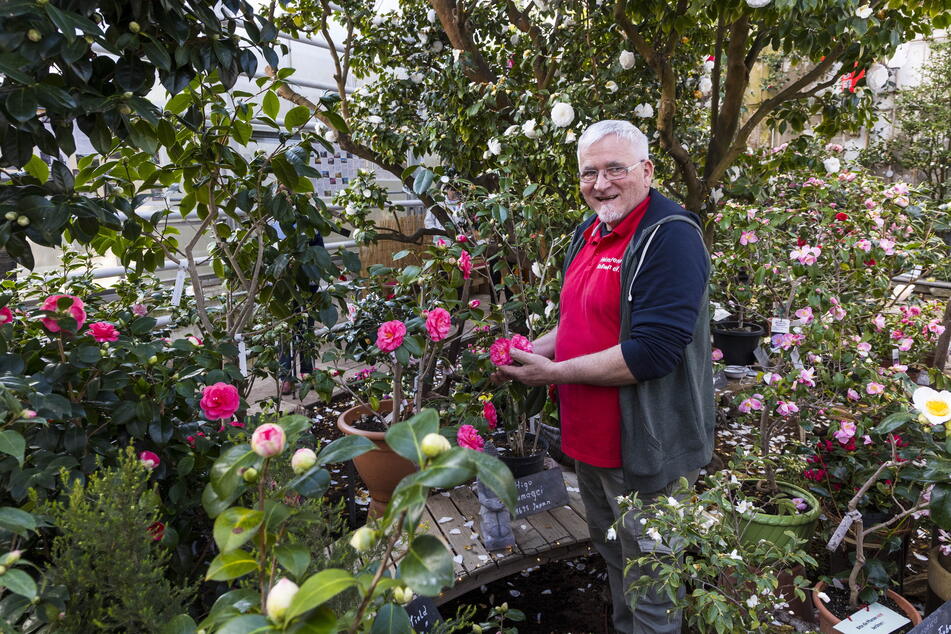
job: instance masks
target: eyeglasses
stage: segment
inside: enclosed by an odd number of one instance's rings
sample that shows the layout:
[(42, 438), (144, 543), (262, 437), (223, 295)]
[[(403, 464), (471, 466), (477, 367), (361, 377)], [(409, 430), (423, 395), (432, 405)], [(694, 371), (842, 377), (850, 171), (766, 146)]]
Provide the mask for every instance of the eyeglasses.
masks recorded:
[(580, 172), (580, 181), (583, 183), (593, 183), (597, 181), (599, 174), (603, 171), (606, 180), (612, 181), (621, 179), (628, 175), (630, 171), (642, 163), (649, 159), (645, 158), (640, 160), (634, 164), (626, 167), (618, 166), (609, 167), (602, 170), (597, 170), (591, 169)]

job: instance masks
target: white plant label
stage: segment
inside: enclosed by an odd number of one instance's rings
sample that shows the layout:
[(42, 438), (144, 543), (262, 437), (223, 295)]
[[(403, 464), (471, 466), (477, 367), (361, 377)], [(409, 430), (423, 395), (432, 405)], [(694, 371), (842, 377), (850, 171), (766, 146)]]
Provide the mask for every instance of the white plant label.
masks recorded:
[(181, 261), (176, 275), (171, 302), (172, 306), (179, 306), (184, 288), (184, 284), (186, 273), (186, 264)]
[(235, 337), (238, 347), (238, 352), (239, 370), (243, 376), (247, 376), (247, 348), (242, 334), (238, 333)]
[(911, 622), (907, 617), (876, 602), (861, 609), (834, 626), (834, 630), (843, 634), (888, 634)]
[(786, 334), (790, 332), (791, 323), (789, 319), (785, 319), (778, 317), (774, 317), (771, 321), (771, 332), (778, 334)]

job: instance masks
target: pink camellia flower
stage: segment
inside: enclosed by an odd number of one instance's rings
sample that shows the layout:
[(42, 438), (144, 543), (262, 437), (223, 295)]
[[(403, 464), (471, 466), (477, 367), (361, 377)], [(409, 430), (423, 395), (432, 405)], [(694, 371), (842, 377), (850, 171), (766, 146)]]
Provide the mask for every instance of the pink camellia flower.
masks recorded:
[(460, 234), (456, 236), (456, 241), (460, 243), (464, 243), (468, 242), (468, 240), (467, 236), (463, 234)]
[(256, 428), (251, 437), (251, 444), (252, 450), (260, 456), (267, 458), (278, 455), (283, 452), (286, 442), (286, 436), (283, 428), (278, 425), (271, 423), (267, 423)]
[(145, 305), (140, 303), (137, 303), (133, 305), (131, 310), (134, 315), (139, 317), (143, 317), (148, 313), (147, 309)]
[(738, 410), (742, 413), (746, 414), (754, 410), (763, 410), (763, 404), (761, 400), (764, 397), (760, 394), (754, 394), (754, 395), (743, 400), (738, 407)]
[(790, 252), (790, 258), (797, 260), (804, 265), (811, 265), (816, 264), (818, 258), (821, 254), (821, 248), (817, 246), (815, 247), (805, 244), (800, 247)]
[(865, 445), (869, 445), (873, 443), (872, 439), (871, 439), (870, 435), (866, 434), (867, 435), (863, 435), (863, 444)]
[[(42, 310), (57, 312), (61, 311), (58, 305), (59, 300), (63, 298), (68, 298), (73, 301), (64, 311), (77, 322), (77, 331), (82, 327), (86, 320), (86, 314), (83, 301), (79, 298), (71, 295), (60, 294), (48, 297), (43, 303), (41, 307)], [(60, 332), (61, 328), (54, 318), (48, 317), (42, 317), (40, 320), (44, 327), (51, 332)]]
[(886, 255), (894, 255), (895, 241), (887, 239), (879, 239), (879, 247), (883, 249)]
[(484, 447), (484, 440), (479, 434), (476, 428), (471, 425), (462, 425), (457, 432), (457, 443), (459, 447), (467, 448), (476, 451), (483, 451)]
[(811, 323), (814, 319), (813, 311), (812, 308), (807, 306), (801, 309), (795, 310), (795, 316), (806, 324)]
[(444, 247), (448, 245), (447, 241), (442, 238), (437, 238), (436, 242), (435, 240), (435, 245), (438, 247)]
[(837, 297), (831, 297), (830, 301), (834, 306), (828, 311), (832, 316), (835, 320), (841, 320), (845, 318), (846, 312), (840, 303)]
[(378, 329), (377, 334), (376, 346), (383, 352), (391, 352), (399, 348), (403, 341), (407, 331), (404, 322), (397, 320), (392, 320), (381, 324)]
[(890, 338), (894, 340), (898, 340), (904, 338), (904, 333), (899, 329), (893, 329), (890, 334)]
[(476, 299), (472, 299), (468, 304), (469, 308), (473, 309), (478, 308), (481, 304), (480, 300)]
[(901, 195), (894, 198), (893, 202), (900, 207), (905, 208), (910, 204), (910, 200), (908, 196)]
[(925, 334), (925, 332), (929, 332), (939, 336), (945, 331), (945, 327), (939, 323), (939, 319), (932, 319), (923, 329), (922, 334)]
[(723, 352), (718, 348), (713, 347), (712, 350), (712, 361), (716, 362), (723, 359)]
[(146, 468), (150, 470), (154, 469), (160, 465), (161, 461), (158, 455), (150, 451), (142, 451), (139, 455), (139, 460)]
[(886, 322), (884, 316), (878, 313), (872, 320), (872, 322), (878, 332), (882, 331), (886, 326)]
[(485, 401), (483, 404), (483, 416), (487, 423), (490, 431), (494, 431), (497, 426), (497, 411), (494, 405), (491, 401)]
[(26, 419), (36, 418), (38, 413), (34, 410), (29, 409), (25, 409), (21, 411), (20, 417)]
[(779, 383), (782, 379), (781, 375), (777, 373), (769, 372), (765, 372), (762, 377), (765, 384), (771, 386)]
[(202, 339), (192, 335), (190, 335), (186, 337), (187, 342), (188, 341), (193, 345), (197, 346), (201, 346), (204, 344), (203, 343)]
[(811, 387), (815, 387), (816, 384), (814, 378), (815, 368), (801, 369), (795, 383), (799, 383)]
[(754, 231), (742, 231), (739, 241), (741, 245), (745, 246), (751, 243), (759, 242), (759, 240)]
[(0, 325), (13, 322), (13, 315), (12, 310), (8, 307), (0, 308)]
[(872, 247), (872, 243), (867, 239), (861, 239), (855, 242), (855, 246), (865, 252), (871, 251)]
[(807, 510), (809, 507), (803, 498), (795, 497), (791, 499), (791, 501), (797, 510), (801, 512)]
[(900, 340), (899, 339), (898, 348), (901, 351), (907, 351), (911, 349), (915, 341), (911, 338), (904, 338)]
[(472, 267), (471, 255), (467, 251), (463, 250), (460, 255), (458, 261), (458, 265), (463, 274), (463, 279), (470, 279), (471, 275)]
[(798, 406), (794, 402), (790, 401), (778, 401), (776, 411), (782, 416), (787, 417), (799, 411)]
[(88, 330), (90, 335), (98, 342), (113, 342), (118, 340), (119, 333), (113, 324), (106, 322), (96, 322), (89, 325)]
[(451, 330), (451, 317), (448, 311), (443, 308), (435, 308), (426, 315), (425, 327), (429, 336), (432, 341), (437, 342), (446, 338)]
[(205, 387), (202, 393), (202, 397), (199, 404), (207, 420), (216, 420), (230, 418), (238, 409), (240, 405), (240, 398), (237, 388), (226, 383), (220, 382)]
[(868, 357), (871, 350), (871, 344), (865, 341), (861, 341), (856, 345), (856, 349), (859, 355), (863, 357)]
[(855, 390), (850, 387), (847, 391), (847, 398), (850, 400), (857, 401), (861, 399), (860, 394)]
[(866, 386), (866, 393), (870, 395), (876, 395), (884, 393), (884, 385), (876, 382), (869, 382)]
[(511, 341), (505, 337), (499, 338), (490, 346), (490, 359), (495, 366), (511, 365), (512, 361), (510, 353)]
[(520, 334), (514, 334), (510, 341), (511, 347), (523, 351), (531, 353), (533, 352), (533, 344), (528, 338)]
[(843, 445), (848, 443), (851, 438), (855, 436), (856, 432), (856, 424), (851, 421), (840, 421), (840, 428), (834, 433), (834, 437)]

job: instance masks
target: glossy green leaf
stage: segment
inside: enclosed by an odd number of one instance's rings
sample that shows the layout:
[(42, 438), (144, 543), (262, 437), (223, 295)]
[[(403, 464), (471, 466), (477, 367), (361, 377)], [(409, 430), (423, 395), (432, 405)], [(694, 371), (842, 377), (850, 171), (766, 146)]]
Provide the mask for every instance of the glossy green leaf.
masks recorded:
[(305, 497), (314, 498), (322, 497), (329, 487), (331, 478), (329, 472), (325, 469), (315, 466), (306, 472), (294, 478), (288, 483), (288, 487)]
[(946, 483), (936, 484), (932, 492), (929, 507), (931, 520), (940, 528), (947, 531), (951, 529), (951, 484)]
[(303, 432), (311, 428), (312, 422), (308, 417), (301, 415), (284, 416), (277, 420), (277, 424), (285, 431), (288, 446), (292, 446), (297, 437)]
[(276, 532), (280, 526), (293, 512), (291, 508), (286, 505), (274, 500), (265, 500), (264, 522), (265, 530), (272, 532)]
[(257, 570), (258, 566), (257, 562), (248, 551), (240, 550), (224, 553), (222, 553), (215, 557), (211, 563), (205, 577), (206, 580), (226, 581), (237, 578)]
[(339, 631), (337, 618), (334, 612), (330, 607), (325, 605), (318, 608), (312, 611), (303, 619), (299, 619), (285, 630), (288, 634), (335, 634)]
[(8, 588), (11, 592), (27, 598), (32, 599), (37, 596), (37, 587), (35, 582), (30, 575), (24, 571), (17, 568), (8, 569), (4, 574), (0, 575), (0, 586)]
[(425, 458), (421, 448), (421, 439), (430, 433), (438, 433), (439, 419), (436, 409), (426, 408), (408, 420), (392, 426), (388, 429), (385, 435), (386, 442), (395, 452), (417, 464), (421, 464)]
[(25, 122), (31, 120), (36, 114), (36, 110), (38, 105), (32, 89), (28, 88), (22, 88), (8, 94), (5, 103), (6, 110), (16, 121)]
[(2, 507), (0, 510), (0, 527), (21, 536), (25, 537), (29, 531), (36, 531), (36, 521), (33, 515), (20, 509), (12, 507)]
[(284, 121), (285, 126), (289, 131), (299, 127), (308, 121), (311, 116), (311, 110), (307, 107), (302, 105), (293, 108), (286, 113)]
[(215, 520), (213, 533), (216, 544), (222, 553), (227, 553), (237, 549), (244, 544), (257, 533), (264, 519), (264, 512), (240, 507), (232, 507), (220, 514)]
[(264, 96), (262, 102), (262, 110), (264, 114), (272, 119), (276, 119), (280, 109), (279, 99), (274, 92), (268, 91)]
[(376, 450), (376, 445), (370, 440), (364, 436), (348, 435), (333, 441), (322, 449), (318, 455), (317, 465), (322, 466), (331, 463), (337, 463), (346, 461), (372, 450)]
[(46, 162), (34, 154), (24, 167), (25, 170), (32, 176), (38, 180), (41, 184), (45, 184), (49, 178), (50, 170)]
[(477, 471), (479, 481), (497, 495), (509, 510), (514, 512), (517, 496), (514, 479), (510, 470), (497, 458), (484, 453), (468, 449), (464, 449), (468, 458), (475, 467)]
[(216, 492), (210, 483), (207, 483), (202, 492), (201, 502), (204, 509), (210, 518), (215, 518), (221, 513), (226, 510), (241, 492), (241, 488), (236, 488), (231, 497), (220, 497)]
[(874, 429), (874, 433), (881, 435), (887, 434), (899, 429), (906, 423), (917, 418), (917, 414), (910, 412), (902, 411), (890, 415), (883, 419), (879, 425)]
[(299, 544), (284, 544), (275, 548), (275, 553), (280, 564), (296, 579), (300, 578), (306, 571), (311, 561), (311, 556), (309, 550), (306, 546)]
[(375, 618), (369, 634), (404, 634), (412, 631), (412, 626), (408, 614), (403, 606), (392, 603), (387, 603), (380, 609)]
[(241, 444), (229, 448), (223, 452), (215, 462), (211, 470), (210, 481), (217, 495), (222, 498), (227, 498), (231, 497), (243, 481), (242, 476), (243, 470), (249, 467), (258, 467), (261, 460), (260, 456), (253, 452), (248, 444)]
[(417, 195), (421, 195), (427, 192), (431, 186), (435, 177), (435, 174), (427, 168), (420, 168), (415, 173), (413, 183), (413, 190)]
[(0, 452), (15, 457), (22, 468), (24, 460), (25, 441), (22, 435), (18, 432), (11, 429), (0, 431)]
[(425, 534), (417, 537), (413, 540), (405, 556), (398, 566), (399, 574), (413, 591), (424, 596), (436, 596), (444, 588), (452, 585), (454, 580), (452, 555), (441, 541), (432, 535)]
[(413, 483), (431, 487), (451, 488), (469, 480), (476, 475), (477, 468), (469, 458), (466, 449), (455, 447), (442, 453), (422, 470), (408, 476), (402, 481), (400, 485)]
[(181, 614), (174, 617), (160, 628), (160, 634), (195, 634), (197, 631), (197, 625), (193, 619), (188, 614)]
[(266, 616), (259, 614), (249, 614), (235, 617), (225, 623), (221, 628), (216, 631), (216, 634), (250, 634), (254, 633), (259, 634), (273, 631), (269, 620)]
[(354, 576), (348, 572), (340, 569), (327, 569), (317, 573), (309, 578), (301, 585), (299, 590), (294, 596), (286, 614), (285, 619), (290, 620), (312, 609), (317, 607), (346, 589), (355, 586), (357, 582)]

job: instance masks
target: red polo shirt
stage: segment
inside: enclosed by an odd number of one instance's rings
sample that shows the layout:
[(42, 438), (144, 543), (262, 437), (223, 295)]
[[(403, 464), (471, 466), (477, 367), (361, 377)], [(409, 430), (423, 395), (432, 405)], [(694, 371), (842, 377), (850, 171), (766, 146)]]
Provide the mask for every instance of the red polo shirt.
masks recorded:
[[(585, 233), (585, 244), (577, 254), (568, 269), (560, 297), (560, 315), (555, 348), (555, 361), (561, 361), (602, 351), (618, 344), (620, 327), (620, 270), (624, 253), (646, 211), (649, 200), (649, 195), (606, 235), (601, 236), (602, 222), (596, 221)], [(621, 468), (620, 441), (620, 415), (618, 388), (579, 384), (563, 384), (558, 387), (562, 434), (562, 449), (567, 455), (593, 466), (608, 468)]]

